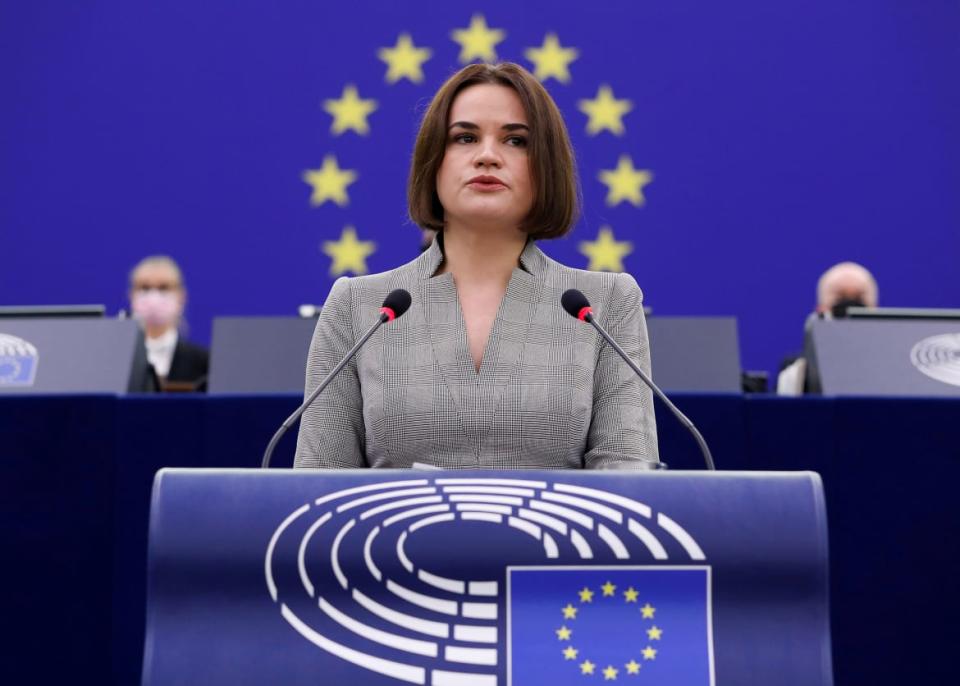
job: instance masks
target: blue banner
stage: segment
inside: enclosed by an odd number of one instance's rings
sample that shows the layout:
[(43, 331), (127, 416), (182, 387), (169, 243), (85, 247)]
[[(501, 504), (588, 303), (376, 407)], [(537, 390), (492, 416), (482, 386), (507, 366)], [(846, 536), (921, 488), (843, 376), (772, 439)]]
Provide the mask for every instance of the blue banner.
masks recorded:
[(103, 0), (97, 3), (5, 2), (0, 31), (0, 87), (11, 105), (0, 110), (0, 230), (4, 259), (0, 273), (0, 304), (103, 302), (111, 313), (126, 305), (127, 271), (145, 254), (169, 253), (183, 265), (189, 291), (190, 336), (205, 342), (216, 315), (294, 314), (301, 303), (322, 303), (335, 277), (388, 270), (417, 256), (421, 234), (407, 219), (405, 185), (417, 124), (437, 86), (467, 62), (514, 60), (538, 75), (566, 117), (578, 160), (584, 200), (583, 218), (569, 238), (542, 244), (547, 253), (572, 267), (631, 272), (657, 315), (733, 315), (739, 318), (743, 363), (748, 368), (774, 369), (783, 355), (801, 348), (803, 320), (814, 306), (816, 277), (829, 265), (852, 258), (877, 275), (882, 305), (958, 307), (960, 284), (957, 278), (960, 166), (958, 3), (657, 1), (493, 0), (472, 5), (432, 1), (391, 5), (371, 0), (347, 2), (173, 1), (154, 3)]

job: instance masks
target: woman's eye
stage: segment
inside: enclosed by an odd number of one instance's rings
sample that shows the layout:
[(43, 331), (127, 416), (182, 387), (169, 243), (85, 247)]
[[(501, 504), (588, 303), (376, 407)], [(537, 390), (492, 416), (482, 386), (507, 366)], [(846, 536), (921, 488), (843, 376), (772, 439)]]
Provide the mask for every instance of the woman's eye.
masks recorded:
[(526, 146), (527, 142), (526, 138), (519, 136), (513, 136), (507, 139), (507, 143), (512, 146), (521, 147)]
[(454, 141), (457, 142), (467, 143), (471, 143), (475, 141), (475, 137), (471, 134), (467, 133), (463, 133), (454, 137)]

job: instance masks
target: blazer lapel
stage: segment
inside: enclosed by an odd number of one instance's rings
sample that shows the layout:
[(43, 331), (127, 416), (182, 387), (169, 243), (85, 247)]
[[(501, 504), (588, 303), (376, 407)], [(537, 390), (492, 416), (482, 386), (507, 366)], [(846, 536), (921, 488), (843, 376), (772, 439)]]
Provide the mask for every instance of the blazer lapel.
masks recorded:
[(473, 409), (473, 398), (477, 377), (469, 352), (455, 284), (450, 273), (433, 276), (443, 260), (443, 255), (436, 238), (421, 259), (419, 271), (419, 286), (423, 315), (429, 334), (435, 358), (446, 387), (456, 407), (462, 430), (468, 432), (469, 423), (464, 421), (464, 412)]
[(487, 342), (479, 375), (479, 381), (482, 387), (480, 401), (486, 425), (493, 416), (500, 404), (505, 386), (518, 380), (523, 362), (523, 352), (530, 330), (536, 309), (540, 301), (544, 280), (542, 254), (533, 242), (529, 242), (521, 256), (521, 266), (514, 269), (505, 294), (498, 310), (494, 325)]
[(521, 266), (514, 269), (485, 348), (482, 363), (478, 374), (471, 357), (456, 287), (451, 274), (434, 275), (444, 257), (436, 239), (420, 264), (420, 295), (425, 319), (436, 359), (448, 390), (457, 407), (462, 429), (476, 436), (478, 449), (480, 436), (487, 429), (503, 395), (503, 388), (518, 377), (522, 363), (522, 353), (542, 290), (544, 279), (545, 257), (532, 242), (528, 243), (521, 256)]

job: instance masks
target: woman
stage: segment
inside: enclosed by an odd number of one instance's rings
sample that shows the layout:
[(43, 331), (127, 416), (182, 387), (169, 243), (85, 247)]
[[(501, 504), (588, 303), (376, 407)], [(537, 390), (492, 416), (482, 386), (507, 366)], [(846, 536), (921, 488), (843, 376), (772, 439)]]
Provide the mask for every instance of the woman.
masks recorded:
[(336, 281), (319, 318), (308, 358), (306, 390), (310, 393), (374, 319), (385, 294), (398, 287), (409, 290), (414, 301), (406, 315), (382, 327), (302, 417), (295, 463), (297, 467), (406, 467), (424, 465), (446, 468), (647, 468), (659, 461), (651, 394), (591, 327), (569, 316), (559, 305), (562, 292), (578, 287), (592, 303), (598, 319), (641, 366), (649, 372), (649, 354), (640, 290), (631, 275), (583, 272), (560, 265), (540, 252), (534, 240), (564, 236), (576, 219), (577, 184), (572, 151), (562, 117), (549, 95), (530, 73), (515, 64), (470, 65), (451, 77), (439, 90), (424, 117), (415, 146), (408, 189), (410, 215), (420, 227), (439, 232), (429, 249), (413, 262), (381, 274)]
[(133, 316), (140, 322), (144, 332), (147, 358), (157, 377), (157, 385), (160, 390), (177, 391), (204, 390), (209, 366), (209, 352), (204, 348), (187, 341), (180, 331), (187, 294), (181, 269), (171, 257), (157, 255), (144, 258), (131, 270), (129, 297)]

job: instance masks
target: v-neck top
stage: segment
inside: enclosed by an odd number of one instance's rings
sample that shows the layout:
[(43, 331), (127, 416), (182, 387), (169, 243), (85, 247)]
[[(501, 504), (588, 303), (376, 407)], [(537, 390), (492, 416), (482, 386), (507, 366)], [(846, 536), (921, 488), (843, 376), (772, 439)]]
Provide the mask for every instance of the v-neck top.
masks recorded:
[(640, 289), (631, 275), (590, 272), (565, 267), (545, 255), (532, 241), (526, 245), (512, 274), (489, 335), (478, 372), (471, 356), (456, 286), (450, 273), (437, 274), (444, 256), (437, 240), (420, 257), (392, 271), (336, 281), (319, 316), (308, 357), (305, 394), (309, 394), (376, 320), (384, 296), (395, 288), (406, 288), (413, 300), (406, 314), (381, 327), (302, 416), (294, 466), (315, 468), (432, 466), (442, 468), (650, 468), (659, 460), (652, 394), (592, 327), (568, 315), (560, 305), (560, 295), (569, 288), (579, 288), (592, 303), (597, 319), (641, 368), (650, 373), (649, 349)]

